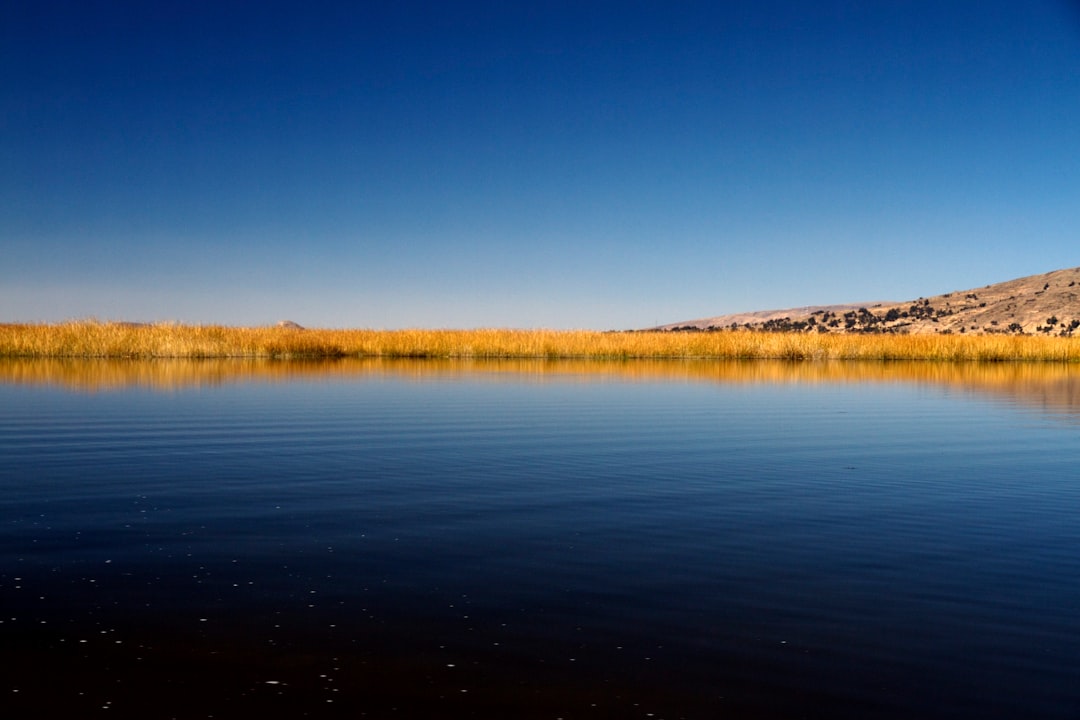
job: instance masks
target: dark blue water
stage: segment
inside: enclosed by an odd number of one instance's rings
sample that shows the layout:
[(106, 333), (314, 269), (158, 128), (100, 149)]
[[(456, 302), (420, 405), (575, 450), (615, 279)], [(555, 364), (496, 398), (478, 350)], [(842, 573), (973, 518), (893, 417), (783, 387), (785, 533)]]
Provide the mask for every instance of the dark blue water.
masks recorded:
[(1080, 718), (1080, 426), (1069, 410), (1049, 414), (997, 397), (904, 383), (735, 384), (575, 375), (461, 374), (426, 378), (422, 372), (227, 384), (215, 387), (77, 393), (44, 386), (0, 385), (0, 621), (0, 716), (31, 718), (55, 709), (73, 717), (276, 717), (849, 718)]

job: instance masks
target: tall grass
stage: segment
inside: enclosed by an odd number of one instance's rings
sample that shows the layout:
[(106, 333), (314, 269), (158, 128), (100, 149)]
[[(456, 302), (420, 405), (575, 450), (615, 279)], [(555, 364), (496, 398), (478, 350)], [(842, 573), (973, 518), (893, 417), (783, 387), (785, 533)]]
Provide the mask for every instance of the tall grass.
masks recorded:
[(460, 330), (307, 330), (272, 327), (254, 328), (173, 324), (136, 325), (90, 321), (79, 321), (54, 324), (0, 324), (0, 357), (99, 358), (271, 358), (333, 357), (438, 358), (727, 359), (1000, 361), (1080, 362), (1080, 341), (1069, 338), (992, 335), (862, 335), (775, 333), (740, 331), (707, 333), (619, 332), (494, 329)]

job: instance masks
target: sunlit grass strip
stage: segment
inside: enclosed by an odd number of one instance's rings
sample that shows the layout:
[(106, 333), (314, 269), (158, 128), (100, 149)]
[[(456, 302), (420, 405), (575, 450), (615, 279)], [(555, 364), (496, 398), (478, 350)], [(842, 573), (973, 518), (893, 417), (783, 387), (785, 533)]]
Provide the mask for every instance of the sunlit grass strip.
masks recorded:
[(0, 324), (0, 357), (154, 358), (291, 358), (314, 357), (458, 358), (715, 359), (1005, 361), (1080, 362), (1080, 342), (1070, 338), (992, 335), (863, 335), (771, 333), (745, 331), (705, 333), (626, 332), (489, 329), (467, 330), (301, 330), (275, 327), (253, 328), (167, 324), (141, 325), (82, 321), (53, 324)]

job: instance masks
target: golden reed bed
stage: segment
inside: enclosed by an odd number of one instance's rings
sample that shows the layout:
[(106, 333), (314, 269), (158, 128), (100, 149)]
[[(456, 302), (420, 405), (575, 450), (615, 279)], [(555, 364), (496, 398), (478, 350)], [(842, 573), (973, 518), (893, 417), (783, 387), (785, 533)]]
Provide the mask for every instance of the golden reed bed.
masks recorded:
[(911, 360), (952, 361), (1025, 361), (1080, 362), (1080, 343), (1071, 338), (991, 335), (854, 335), (727, 331), (711, 333), (621, 332), (492, 329), (462, 330), (342, 330), (269, 327), (256, 328), (171, 324), (138, 325), (87, 321), (52, 324), (0, 324), (0, 357), (47, 358), (313, 358), (344, 357), (423, 358), (656, 359)]

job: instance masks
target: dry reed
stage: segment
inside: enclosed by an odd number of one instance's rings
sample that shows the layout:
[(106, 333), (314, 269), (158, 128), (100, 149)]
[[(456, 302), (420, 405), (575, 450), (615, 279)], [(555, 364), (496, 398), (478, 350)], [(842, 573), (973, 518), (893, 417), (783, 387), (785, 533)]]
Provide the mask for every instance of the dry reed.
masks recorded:
[(54, 324), (0, 324), (0, 357), (69, 358), (291, 358), (348, 357), (419, 358), (662, 359), (907, 360), (955, 361), (1029, 361), (1080, 362), (1080, 343), (1072, 338), (993, 335), (849, 335), (729, 331), (708, 333), (620, 332), (492, 329), (460, 330), (359, 330), (259, 328), (172, 324), (137, 325), (91, 321), (77, 321)]

